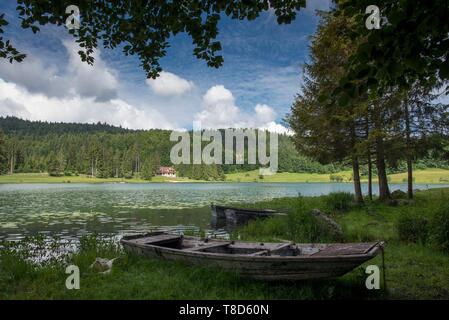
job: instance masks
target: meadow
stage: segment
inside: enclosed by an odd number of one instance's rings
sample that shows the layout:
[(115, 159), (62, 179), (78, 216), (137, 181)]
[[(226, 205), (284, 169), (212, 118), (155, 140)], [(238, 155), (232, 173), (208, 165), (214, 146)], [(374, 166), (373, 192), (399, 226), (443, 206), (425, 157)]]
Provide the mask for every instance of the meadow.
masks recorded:
[[(343, 171), (333, 174), (305, 173), (291, 173), (285, 172), (279, 173), (269, 176), (260, 177), (258, 169), (253, 171), (226, 174), (226, 181), (233, 182), (302, 182), (306, 183), (321, 182), (332, 182), (331, 176), (342, 179), (341, 182), (351, 182), (352, 171)], [(445, 169), (429, 168), (431, 169), (417, 170), (414, 171), (414, 182), (417, 183), (430, 184), (445, 183), (449, 183), (449, 170)], [(407, 173), (396, 173), (388, 176), (389, 182), (392, 183), (407, 183)], [(367, 177), (362, 177), (361, 182), (367, 182)], [(373, 182), (377, 182), (377, 178), (373, 178)]]
[[(46, 173), (16, 173), (7, 175), (0, 175), (0, 184), (15, 183), (140, 183), (163, 182), (207, 182), (204, 180), (195, 180), (184, 177), (176, 177), (176, 178), (157, 176), (153, 177), (150, 181), (135, 177), (131, 179), (119, 178), (97, 178), (81, 174), (77, 176), (64, 176), (56, 177), (50, 176)], [(330, 177), (332, 176), (342, 180), (338, 182), (351, 182), (352, 171), (343, 171), (333, 174), (303, 173), (294, 173), (284, 172), (261, 177), (258, 170), (242, 172), (226, 174), (225, 182), (295, 182), (302, 183), (337, 182)], [(420, 184), (440, 184), (449, 183), (449, 170), (445, 169), (429, 168), (431, 169), (417, 170), (414, 171), (414, 182)], [(407, 173), (397, 173), (389, 175), (389, 183), (407, 183)], [(362, 177), (362, 182), (367, 182), (366, 178)], [(375, 177), (372, 182), (378, 182)]]
[[(347, 201), (348, 196), (343, 194), (315, 197), (285, 198), (257, 203), (255, 206), (283, 211), (288, 215), (252, 222), (234, 232), (233, 238), (263, 241), (286, 239), (290, 240), (323, 242), (332, 240), (332, 235), (310, 223), (310, 208), (317, 208), (325, 212), (342, 226), (344, 233), (343, 241), (350, 242), (383, 240), (388, 242), (385, 252), (385, 258), (387, 290), (366, 290), (365, 285), (365, 266), (371, 264), (382, 265), (379, 256), (340, 278), (316, 281), (270, 283), (240, 278), (237, 274), (229, 273), (164, 261), (153, 261), (137, 256), (123, 253), (116, 242), (105, 241), (92, 236), (83, 238), (78, 252), (63, 259), (54, 259), (40, 265), (30, 262), (30, 254), (39, 249), (39, 240), (31, 239), (4, 247), (0, 254), (0, 299), (343, 299), (449, 299), (449, 253), (440, 247), (430, 232), (428, 241), (406, 241), (397, 230), (403, 217), (420, 217), (431, 223), (449, 197), (449, 188), (417, 192), (414, 201), (401, 200), (391, 204), (380, 203), (375, 200), (362, 206), (357, 206)], [(65, 267), (69, 264), (76, 264), (81, 269), (81, 289), (68, 291), (65, 286)], [(96, 257), (117, 258), (110, 274), (99, 274), (89, 267)], [(444, 228), (448, 228), (448, 224), (443, 221)], [(56, 239), (53, 247), (59, 247)]]

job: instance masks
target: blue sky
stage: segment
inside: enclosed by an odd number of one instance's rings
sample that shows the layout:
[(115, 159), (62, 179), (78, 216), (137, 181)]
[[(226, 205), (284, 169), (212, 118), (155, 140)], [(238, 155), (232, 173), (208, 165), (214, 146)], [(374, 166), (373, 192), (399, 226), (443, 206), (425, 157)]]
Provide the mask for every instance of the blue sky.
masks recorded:
[(225, 18), (220, 21), (218, 38), (223, 46), (224, 66), (218, 69), (208, 68), (204, 62), (193, 57), (193, 47), (188, 36), (181, 34), (173, 38), (167, 56), (162, 59), (163, 75), (155, 81), (147, 81), (136, 57), (125, 57), (120, 50), (99, 50), (94, 68), (82, 64), (76, 54), (77, 49), (72, 38), (63, 27), (46, 27), (36, 36), (29, 30), (22, 30), (18, 25), (15, 13), (15, 0), (0, 3), (0, 12), (5, 12), (10, 24), (6, 29), (6, 34), (20, 50), (29, 55), (24, 63), (11, 65), (5, 61), (0, 61), (0, 116), (13, 115), (34, 120), (92, 122), (100, 121), (132, 128), (191, 128), (193, 120), (201, 120), (204, 127), (259, 127), (282, 131), (281, 120), (289, 112), (292, 101), (301, 84), (301, 66), (307, 58), (309, 41), (317, 26), (316, 10), (329, 8), (329, 0), (308, 1), (308, 8), (299, 12), (295, 21), (289, 25), (278, 25), (273, 13), (264, 13), (254, 21), (238, 21)]

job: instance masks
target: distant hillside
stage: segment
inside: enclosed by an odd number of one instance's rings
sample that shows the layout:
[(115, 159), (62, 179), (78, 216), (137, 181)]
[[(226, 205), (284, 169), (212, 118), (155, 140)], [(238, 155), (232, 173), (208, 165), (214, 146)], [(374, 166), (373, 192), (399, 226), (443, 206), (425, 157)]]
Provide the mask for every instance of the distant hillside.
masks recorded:
[(0, 129), (4, 131), (7, 134), (41, 136), (49, 134), (79, 133), (95, 133), (99, 132), (116, 133), (134, 132), (137, 131), (114, 126), (104, 123), (89, 124), (85, 123), (71, 123), (32, 121), (25, 120), (14, 117), (6, 116), (8, 117), (0, 117)]
[[(5, 150), (6, 163), (0, 167), (0, 173), (15, 173), (48, 172), (55, 175), (66, 174), (87, 174), (102, 178), (144, 176), (151, 177), (159, 165), (166, 166), (172, 166), (170, 159), (170, 152), (175, 142), (169, 140), (171, 131), (155, 129), (149, 130), (130, 130), (101, 123), (93, 124), (63, 123), (33, 122), (12, 117), (0, 118), (0, 129), (6, 133)], [(298, 153), (290, 137), (282, 134), (279, 138), (279, 172), (334, 173), (346, 168), (343, 164), (335, 164), (323, 165)], [(200, 180), (220, 180), (224, 178), (224, 173), (254, 170), (259, 166), (247, 163), (239, 165), (228, 164), (218, 165), (180, 165), (176, 166), (179, 176)]]
[[(14, 173), (44, 172), (89, 174), (104, 178), (113, 177), (131, 177), (136, 175), (152, 175), (158, 166), (172, 166), (170, 159), (170, 151), (176, 142), (170, 141), (170, 131), (157, 129), (145, 130), (131, 130), (102, 123), (93, 124), (36, 122), (24, 120), (13, 117), (0, 117), (0, 129), (7, 134), (2, 144), (0, 136), (0, 157), (0, 174), (5, 172)], [(349, 169), (346, 163), (334, 163), (323, 165), (301, 154), (296, 149), (290, 136), (280, 135), (278, 152), (279, 160), (278, 172), (330, 174)], [(246, 160), (242, 165), (227, 164), (207, 166), (201, 165), (180, 165), (176, 166), (179, 175), (199, 180), (220, 179), (224, 177), (223, 173), (229, 173), (255, 170), (259, 166), (248, 164)], [(449, 164), (446, 159), (427, 157), (414, 162), (415, 169), (436, 168), (449, 168)], [(406, 168), (404, 161), (399, 163), (388, 173), (404, 172)], [(362, 164), (361, 169), (362, 176), (367, 174), (367, 164)]]

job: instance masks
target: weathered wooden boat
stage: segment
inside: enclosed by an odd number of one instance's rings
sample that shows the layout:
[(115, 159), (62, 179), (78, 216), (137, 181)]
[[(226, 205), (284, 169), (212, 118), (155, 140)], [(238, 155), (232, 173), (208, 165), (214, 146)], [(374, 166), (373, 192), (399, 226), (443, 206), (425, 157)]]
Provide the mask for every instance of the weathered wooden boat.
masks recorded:
[(255, 243), (236, 241), (229, 241), (214, 239), (202, 239), (195, 237), (169, 234), (162, 232), (155, 232), (142, 235), (125, 236), (120, 240), (126, 251), (131, 252), (151, 258), (179, 261), (193, 265), (204, 266), (237, 272), (242, 276), (258, 279), (269, 280), (298, 280), (335, 277), (340, 276), (352, 270), (364, 262), (375, 257), (384, 246), (384, 242), (362, 243), (308, 244), (296, 244), (287, 242), (281, 243)]
[(221, 206), (211, 204), (211, 223), (213, 227), (218, 228), (229, 226), (233, 226), (240, 225), (244, 224), (251, 220), (270, 217), (282, 214), (277, 212), (273, 210), (265, 209), (257, 209), (237, 208), (233, 207)]

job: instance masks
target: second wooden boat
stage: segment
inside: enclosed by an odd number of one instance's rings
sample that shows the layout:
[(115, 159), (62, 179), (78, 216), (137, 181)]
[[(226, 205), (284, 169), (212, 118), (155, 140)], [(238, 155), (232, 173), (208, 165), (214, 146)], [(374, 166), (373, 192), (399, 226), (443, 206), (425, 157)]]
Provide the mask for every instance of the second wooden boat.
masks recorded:
[(267, 280), (298, 280), (337, 277), (346, 273), (363, 263), (375, 257), (383, 247), (384, 242), (360, 243), (325, 244), (264, 243), (256, 243), (236, 241), (212, 240), (205, 240), (195, 237), (175, 235), (162, 232), (156, 232), (143, 235), (124, 236), (121, 241), (124, 250), (155, 259), (161, 259), (184, 262), (192, 265), (205, 266), (236, 272), (245, 277)]
[(244, 224), (251, 220), (270, 217), (281, 214), (273, 210), (264, 209), (255, 209), (239, 208), (224, 206), (220, 206), (212, 204), (211, 207), (211, 222), (213, 227), (218, 228), (229, 226), (235, 226)]

